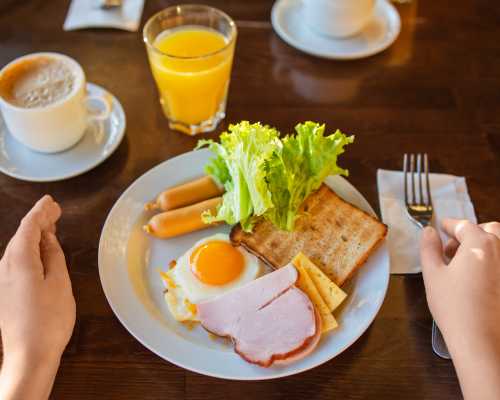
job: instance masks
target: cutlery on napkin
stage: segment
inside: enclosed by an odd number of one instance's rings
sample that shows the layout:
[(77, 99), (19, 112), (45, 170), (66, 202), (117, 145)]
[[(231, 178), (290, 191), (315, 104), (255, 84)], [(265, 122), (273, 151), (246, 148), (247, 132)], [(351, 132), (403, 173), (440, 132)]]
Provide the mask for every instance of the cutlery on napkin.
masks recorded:
[(72, 30), (88, 28), (112, 28), (121, 29), (129, 31), (136, 31), (138, 30), (144, 4), (144, 0), (123, 0), (121, 6), (109, 8), (102, 8), (102, 0), (72, 0), (63, 28), (67, 31)]
[[(409, 219), (404, 202), (403, 172), (378, 169), (377, 174), (377, 182), (382, 219), (384, 223), (388, 225), (389, 229), (387, 242), (390, 256), (391, 273), (401, 274), (421, 272), (419, 245), (421, 230)], [(444, 218), (450, 218), (467, 219), (475, 223), (477, 222), (473, 206), (468, 193), (465, 178), (451, 175), (430, 173), (430, 182), (434, 211), (434, 217), (432, 225), (439, 229), (439, 221)], [(440, 231), (444, 244), (447, 237)]]

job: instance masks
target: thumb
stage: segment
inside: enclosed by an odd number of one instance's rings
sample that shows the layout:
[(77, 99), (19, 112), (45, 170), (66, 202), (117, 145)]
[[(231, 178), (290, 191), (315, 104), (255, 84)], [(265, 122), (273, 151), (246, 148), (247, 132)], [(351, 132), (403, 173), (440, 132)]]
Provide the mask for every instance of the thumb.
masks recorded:
[(42, 232), (42, 238), (40, 246), (41, 258), (44, 269), (45, 278), (58, 275), (60, 276), (64, 276), (68, 274), (64, 253), (55, 234), (49, 231)]
[(420, 251), (424, 283), (427, 285), (431, 277), (438, 273), (440, 268), (446, 265), (443, 254), (443, 249), (441, 239), (437, 231), (431, 227), (426, 227), (423, 231), (420, 246)]

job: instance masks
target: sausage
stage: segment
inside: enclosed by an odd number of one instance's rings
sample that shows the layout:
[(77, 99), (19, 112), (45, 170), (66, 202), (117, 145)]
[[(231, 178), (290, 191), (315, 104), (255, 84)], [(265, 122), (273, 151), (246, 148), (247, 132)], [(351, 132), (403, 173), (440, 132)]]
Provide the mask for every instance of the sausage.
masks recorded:
[(160, 213), (152, 217), (148, 223), (143, 228), (146, 232), (158, 238), (169, 238), (205, 228), (214, 224), (207, 224), (202, 221), (201, 216), (203, 212), (209, 210), (212, 214), (216, 214), (217, 208), (222, 202), (222, 197), (218, 197), (207, 200), (188, 206)]
[(195, 180), (167, 189), (158, 195), (155, 201), (145, 204), (145, 210), (154, 210), (159, 209), (164, 211), (168, 211), (192, 204), (221, 195), (225, 191), (209, 176), (205, 176)]

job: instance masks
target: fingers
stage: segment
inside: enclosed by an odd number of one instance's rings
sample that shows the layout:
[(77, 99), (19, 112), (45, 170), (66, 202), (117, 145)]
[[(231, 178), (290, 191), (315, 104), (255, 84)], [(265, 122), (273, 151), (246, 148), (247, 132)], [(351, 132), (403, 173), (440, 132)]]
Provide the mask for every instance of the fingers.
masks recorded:
[[(500, 222), (489, 222), (478, 225), (483, 231), (493, 234), (500, 239)], [(450, 238), (447, 243), (444, 250), (445, 254), (448, 258), (453, 258), (460, 244), (455, 238)]]
[(53, 230), (55, 224), (61, 215), (61, 210), (58, 204), (54, 201), (50, 195), (45, 195), (40, 199), (22, 220), (22, 224), (39, 228), (40, 231)]
[(480, 236), (483, 232), (481, 228), (477, 225), (467, 220), (449, 219), (443, 219), (441, 222), (442, 229), (447, 235), (461, 243), (468, 237), (475, 237)]
[(438, 268), (442, 266), (446, 265), (443, 256), (443, 252), (442, 243), (440, 237), (438, 233), (433, 227), (428, 227), (423, 230), (420, 247), (421, 261), (424, 269), (431, 269)]
[(55, 232), (55, 224), (61, 215), (61, 210), (58, 204), (48, 195), (46, 195), (40, 199), (22, 220), (19, 228), (15, 235), (16, 241), (16, 245), (22, 247), (24, 251), (32, 250), (36, 250), (39, 248), (42, 232), (46, 231)]
[(48, 228), (47, 231), (52, 233), (55, 234), (57, 233), (56, 224), (54, 224)]
[(428, 227), (423, 230), (420, 245), (420, 250), (423, 278), (428, 298), (432, 298), (433, 288), (435, 287), (439, 287), (441, 279), (440, 280), (441, 273), (446, 265), (443, 256), (442, 242), (438, 233), (433, 227)]
[(449, 258), (453, 258), (460, 244), (456, 239), (452, 238), (453, 239), (449, 239), (446, 244), (444, 250), (445, 255)]
[(64, 253), (57, 238), (54, 233), (48, 231), (42, 232), (42, 237), (40, 245), (41, 258), (44, 269), (45, 278), (58, 277), (67, 277), (68, 273)]
[(19, 227), (7, 246), (6, 253), (10, 261), (9, 265), (15, 266), (15, 270), (19, 272), (23, 271), (30, 274), (34, 274), (43, 279), (44, 273), (43, 266), (40, 257), (40, 249), (42, 233), (55, 231), (55, 225), (61, 214), (61, 210), (59, 206), (50, 196), (46, 195), (40, 199), (22, 220)]
[(479, 225), (484, 231), (495, 235), (496, 236), (500, 239), (500, 223), (498, 222), (487, 222), (489, 223), (484, 223)]

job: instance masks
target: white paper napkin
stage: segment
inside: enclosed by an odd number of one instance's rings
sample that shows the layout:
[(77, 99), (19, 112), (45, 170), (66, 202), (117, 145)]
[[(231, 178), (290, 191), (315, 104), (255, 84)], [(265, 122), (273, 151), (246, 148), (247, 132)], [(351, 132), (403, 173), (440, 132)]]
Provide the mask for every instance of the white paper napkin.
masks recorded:
[[(419, 242), (421, 231), (408, 217), (404, 202), (403, 172), (379, 169), (377, 173), (377, 182), (381, 212), (383, 221), (389, 227), (388, 240), (391, 268), (391, 273), (417, 273), (421, 271), (419, 251)], [(452, 218), (467, 219), (475, 223), (476, 217), (467, 189), (465, 178), (443, 174), (430, 174), (430, 180), (431, 192), (435, 214), (432, 225), (444, 218)], [(442, 239), (446, 240), (445, 234), (441, 233)]]
[(144, 0), (123, 0), (122, 6), (116, 8), (105, 10), (100, 7), (102, 0), (72, 0), (63, 28), (67, 31), (86, 28), (113, 28), (131, 31), (137, 31), (139, 26), (140, 21), (144, 4)]

